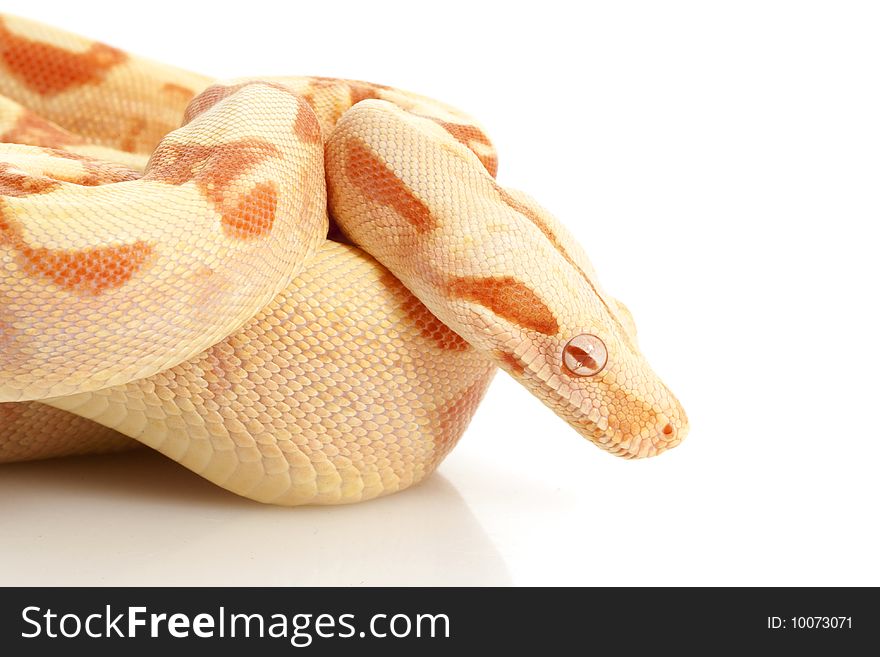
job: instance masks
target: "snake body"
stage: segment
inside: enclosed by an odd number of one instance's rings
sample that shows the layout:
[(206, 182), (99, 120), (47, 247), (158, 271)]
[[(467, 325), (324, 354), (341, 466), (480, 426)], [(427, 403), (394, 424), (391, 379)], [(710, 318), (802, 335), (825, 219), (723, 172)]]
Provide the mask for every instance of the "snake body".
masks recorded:
[(424, 96), (361, 81), (306, 77), (217, 80), (141, 59), (109, 46), (16, 17), (0, 18), (0, 379), (0, 462), (127, 448), (136, 438), (224, 488), (256, 500), (286, 505), (354, 502), (401, 490), (430, 474), (461, 436), (499, 365), (583, 435), (607, 451), (626, 457), (652, 456), (681, 442), (688, 421), (679, 403), (650, 368), (638, 348), (634, 323), (626, 307), (603, 290), (585, 253), (562, 225), (527, 195), (498, 185), (496, 153), (484, 130), (466, 114)]

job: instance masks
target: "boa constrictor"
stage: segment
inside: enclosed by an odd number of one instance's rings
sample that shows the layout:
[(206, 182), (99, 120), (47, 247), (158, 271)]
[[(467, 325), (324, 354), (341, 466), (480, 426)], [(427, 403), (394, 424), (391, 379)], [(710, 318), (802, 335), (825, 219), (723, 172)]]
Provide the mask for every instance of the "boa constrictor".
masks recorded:
[(286, 505), (346, 503), (405, 489), (428, 475), (458, 441), (499, 365), (598, 447), (625, 457), (652, 456), (680, 443), (688, 429), (681, 406), (642, 358), (630, 312), (600, 287), (588, 258), (566, 229), (529, 197), (496, 184), (496, 151), (482, 129), (462, 112), (425, 97), (367, 82), (311, 77), (245, 79), (222, 82), (138, 58), (109, 46), (16, 17), (0, 17), (0, 429), (0, 462), (120, 449), (137, 439), (224, 488), (256, 500)]

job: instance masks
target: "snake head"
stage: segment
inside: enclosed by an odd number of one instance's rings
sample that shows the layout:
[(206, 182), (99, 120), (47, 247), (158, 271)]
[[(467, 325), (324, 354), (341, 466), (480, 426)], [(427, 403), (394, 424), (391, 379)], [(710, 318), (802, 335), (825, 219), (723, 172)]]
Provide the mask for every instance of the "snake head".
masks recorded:
[(638, 458), (656, 455), (679, 444), (689, 430), (687, 416), (678, 400), (653, 371), (637, 347), (631, 318), (617, 314), (619, 302), (603, 299), (594, 292), (585, 290), (567, 309), (574, 319), (559, 325), (558, 331), (551, 335), (530, 331), (515, 330), (508, 333), (507, 351), (496, 351), (500, 365), (581, 434), (609, 452), (627, 458)]
[(523, 193), (511, 191), (505, 200), (519, 215), (527, 217), (548, 239), (535, 241), (535, 251), (519, 254), (525, 265), (517, 276), (504, 281), (505, 304), (494, 303), (495, 311), (471, 306), (471, 320), (483, 326), (474, 326), (497, 363), (584, 436), (609, 452), (629, 459), (656, 455), (679, 444), (688, 432), (688, 420), (680, 402), (655, 373), (638, 347), (635, 324), (627, 307), (601, 289), (589, 259), (571, 234), (552, 216)]

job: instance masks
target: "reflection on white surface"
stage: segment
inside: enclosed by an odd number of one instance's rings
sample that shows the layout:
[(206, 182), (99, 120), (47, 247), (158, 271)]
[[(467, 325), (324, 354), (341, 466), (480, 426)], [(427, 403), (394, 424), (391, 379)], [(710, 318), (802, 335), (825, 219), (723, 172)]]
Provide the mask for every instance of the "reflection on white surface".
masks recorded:
[(0, 466), (0, 556), (0, 585), (425, 585), (507, 585), (510, 579), (503, 560), (457, 490), (437, 473), (422, 485), (404, 493), (366, 503), (340, 507), (284, 508), (261, 505), (229, 494), (152, 451), (142, 450), (122, 455), (73, 458)]

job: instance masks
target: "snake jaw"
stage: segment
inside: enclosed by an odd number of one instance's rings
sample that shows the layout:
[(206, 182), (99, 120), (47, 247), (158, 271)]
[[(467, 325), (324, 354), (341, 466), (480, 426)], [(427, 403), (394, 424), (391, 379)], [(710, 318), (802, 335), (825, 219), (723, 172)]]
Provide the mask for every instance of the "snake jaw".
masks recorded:
[(670, 400), (674, 403), (665, 411), (645, 411), (650, 419), (622, 421), (618, 417), (619, 409), (611, 409), (606, 415), (592, 407), (585, 415), (582, 408), (566, 403), (562, 396), (554, 395), (555, 399), (543, 399), (544, 403), (565, 419), (578, 433), (609, 453), (629, 459), (655, 456), (676, 446), (684, 439), (688, 430), (688, 420), (682, 408), (674, 398)]

